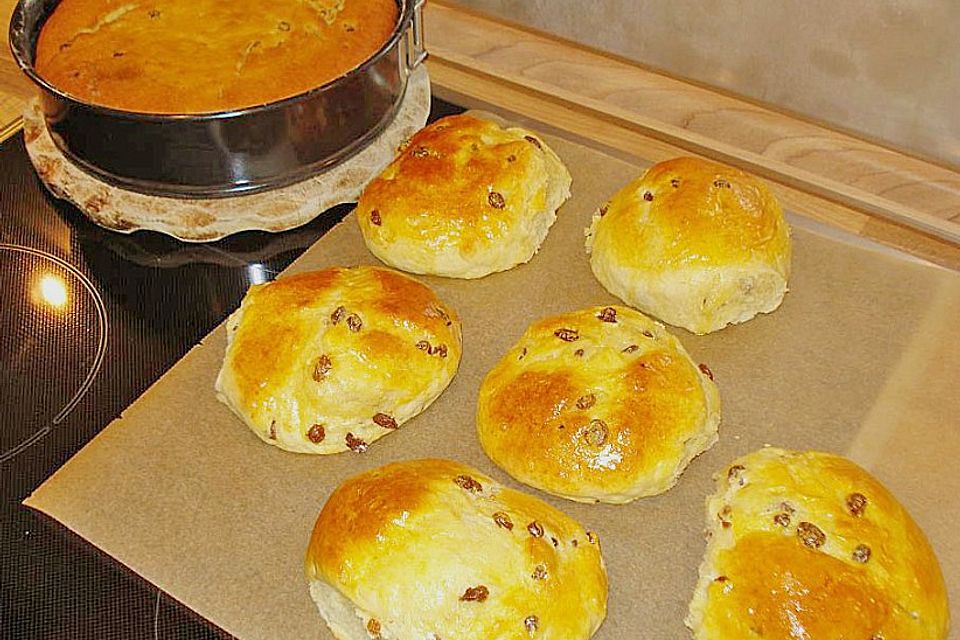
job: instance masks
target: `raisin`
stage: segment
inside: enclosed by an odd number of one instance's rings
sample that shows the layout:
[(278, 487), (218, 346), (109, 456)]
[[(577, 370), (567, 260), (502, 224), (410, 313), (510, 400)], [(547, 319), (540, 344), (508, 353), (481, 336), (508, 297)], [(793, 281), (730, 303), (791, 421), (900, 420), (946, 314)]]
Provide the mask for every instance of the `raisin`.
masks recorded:
[(578, 340), (580, 336), (576, 329), (560, 328), (554, 331), (554, 335), (560, 339), (566, 342), (572, 342)]
[(372, 418), (373, 422), (382, 427), (388, 429), (397, 429), (398, 425), (395, 419), (390, 415), (383, 413), (377, 413)]
[(595, 405), (596, 399), (594, 394), (590, 393), (581, 397), (576, 401), (576, 405), (578, 409), (585, 410)]
[(590, 445), (597, 446), (602, 446), (606, 442), (608, 435), (608, 428), (605, 422), (599, 419), (593, 419), (585, 429), (583, 435), (586, 440)]
[(584, 353), (584, 349), (580, 348), (574, 351), (574, 356), (579, 357), (583, 357)]
[(639, 348), (639, 346), (635, 344), (631, 344), (623, 349), (621, 353), (631, 353), (636, 352)]
[(333, 325), (337, 325), (343, 318), (346, 312), (345, 307), (343, 306), (338, 306), (331, 314), (330, 318)]
[(714, 380), (714, 375), (710, 368), (704, 363), (700, 363), (698, 366), (699, 370), (705, 375), (712, 381)]
[(491, 191), (488, 195), (488, 202), (490, 206), (496, 209), (505, 209), (505, 201), (504, 196), (500, 193), (496, 191)]
[(537, 615), (530, 615), (524, 619), (524, 626), (527, 632), (532, 636), (538, 629), (539, 621)]
[(654, 195), (649, 191), (645, 191), (643, 194), (643, 198), (644, 200), (649, 202), (654, 200)]
[(528, 351), (526, 347), (523, 347), (520, 356), (519, 355), (518, 360), (523, 360), (523, 359), (527, 354)]
[(537, 580), (545, 580), (547, 576), (547, 571), (546, 567), (542, 564), (536, 565), (532, 574), (531, 575), (532, 579)]
[(867, 498), (861, 493), (856, 492), (849, 495), (846, 499), (846, 504), (849, 511), (852, 515), (859, 517), (863, 515), (867, 505)]
[(653, 333), (651, 331), (647, 330), (643, 330), (642, 333), (645, 337), (652, 339), (655, 337)]
[(509, 154), (506, 159), (508, 163), (511, 163), (516, 161), (516, 156), (512, 154)]
[(418, 158), (423, 158), (427, 157), (431, 155), (431, 153), (429, 149), (423, 146), (418, 146), (411, 151), (411, 156)]
[(799, 523), (797, 530), (797, 536), (805, 546), (816, 549), (822, 546), (826, 541), (826, 534), (818, 527), (811, 523), (803, 521)]
[(368, 633), (375, 638), (379, 638), (381, 631), (381, 624), (377, 619), (371, 618), (368, 622), (366, 626)]
[[(728, 482), (738, 481), (741, 480), (742, 474), (745, 470), (745, 467), (741, 465), (732, 465), (728, 470)], [(743, 482), (740, 482), (740, 485), (743, 486)]]
[(508, 514), (501, 512), (496, 512), (493, 514), (493, 518), (496, 524), (500, 527), (508, 530), (512, 530), (514, 525)]
[(591, 531), (587, 531), (586, 534), (589, 544), (596, 544), (600, 541), (598, 535)]
[(531, 536), (536, 538), (540, 538), (544, 536), (544, 531), (541, 525), (534, 520), (527, 525), (527, 529)]
[(616, 310), (612, 307), (605, 307), (600, 313), (597, 317), (600, 320), (607, 323), (617, 323), (617, 314)]
[(269, 438), (273, 440), (277, 440), (276, 420), (272, 420), (269, 429)]
[(321, 382), (332, 369), (332, 361), (326, 354), (322, 354), (316, 362), (312, 376), (316, 382)]
[(323, 425), (317, 424), (313, 424), (310, 428), (307, 433), (307, 438), (312, 442), (316, 444), (320, 443), (324, 440), (325, 436), (325, 429)]
[(868, 562), (871, 556), (871, 551), (869, 547), (863, 544), (859, 544), (853, 551), (852, 556), (854, 560), (860, 563), (864, 563)]
[(674, 188), (679, 188), (680, 184), (680, 180), (676, 178), (672, 178), (670, 182), (671, 182), (671, 186)]
[(346, 319), (346, 323), (350, 331), (355, 332), (359, 332), (362, 328), (362, 321), (360, 317), (356, 314), (350, 314)]
[(290, 26), (289, 22), (285, 21), (280, 21), (278, 24), (278, 29), (281, 31), (286, 32), (290, 31), (291, 26)]
[(422, 340), (416, 343), (416, 348), (423, 351), (427, 352), (429, 355), (430, 349), (431, 351), (431, 346), (429, 342), (425, 340)]
[(159, 17), (161, 14), (160, 10), (154, 9), (149, 11), (148, 15), (151, 19), (155, 19)]
[(370, 213), (370, 219), (372, 224), (376, 226), (382, 226), (382, 219), (380, 213), (377, 209), (373, 209)]
[(722, 188), (731, 188), (731, 185), (729, 181), (722, 179), (718, 179), (713, 182), (715, 187)]
[(717, 516), (721, 524), (722, 528), (730, 528), (732, 525), (731, 519), (732, 513), (732, 508), (730, 505), (726, 505), (718, 512)]
[(483, 602), (489, 597), (489, 591), (487, 587), (483, 585), (477, 585), (479, 586), (467, 588), (464, 593), (459, 599), (461, 601), (468, 601)]
[(349, 449), (357, 453), (362, 453), (366, 451), (369, 445), (363, 440), (354, 436), (352, 433), (347, 433), (345, 439), (346, 444)]
[(601, 207), (600, 208), (598, 212), (600, 217), (604, 217), (608, 211), (609, 207), (609, 204), (606, 204)]
[(539, 149), (542, 149), (542, 145), (540, 141), (536, 138), (532, 136), (528, 135), (527, 135), (523, 138), (535, 146)]
[(478, 493), (482, 492), (482, 486), (478, 481), (467, 475), (459, 475), (454, 480), (455, 483), (463, 489), (474, 493)]
[(781, 527), (785, 528), (789, 527), (791, 520), (790, 514), (781, 512), (776, 514), (773, 519), (774, 523)]

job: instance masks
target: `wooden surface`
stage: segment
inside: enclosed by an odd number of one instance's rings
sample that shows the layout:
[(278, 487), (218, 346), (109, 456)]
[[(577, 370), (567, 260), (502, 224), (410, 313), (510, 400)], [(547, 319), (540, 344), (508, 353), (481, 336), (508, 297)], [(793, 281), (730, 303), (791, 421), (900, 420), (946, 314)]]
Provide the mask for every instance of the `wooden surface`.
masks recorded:
[[(736, 165), (768, 179), (788, 209), (861, 236), (905, 250), (939, 264), (960, 270), (960, 173), (806, 121), (650, 71), (632, 63), (458, 8), (447, 1), (432, 0), (426, 11), (427, 43), (431, 56), (429, 66), (436, 93), (471, 107), (492, 108), (638, 162), (649, 163), (686, 153), (702, 155)], [(24, 100), (33, 91), (10, 58), (4, 27), (0, 66), (0, 134), (16, 129)], [(7, 23), (14, 0), (0, 0), (0, 19)]]

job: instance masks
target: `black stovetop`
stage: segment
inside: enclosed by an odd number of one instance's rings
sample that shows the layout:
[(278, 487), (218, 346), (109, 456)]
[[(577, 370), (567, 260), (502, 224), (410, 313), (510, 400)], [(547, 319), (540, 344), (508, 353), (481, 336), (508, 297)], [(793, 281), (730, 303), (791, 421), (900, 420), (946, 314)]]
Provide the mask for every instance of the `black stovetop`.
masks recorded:
[[(21, 505), (21, 501), (124, 409), (237, 306), (249, 285), (272, 279), (353, 208), (337, 206), (301, 228), (278, 234), (247, 232), (207, 245), (186, 244), (149, 231), (124, 236), (94, 226), (74, 207), (49, 196), (32, 170), (20, 134), (0, 144), (0, 414), (0, 639), (37, 639), (220, 638), (229, 636), (58, 525)], [(434, 100), (431, 119), (461, 110), (454, 105)]]

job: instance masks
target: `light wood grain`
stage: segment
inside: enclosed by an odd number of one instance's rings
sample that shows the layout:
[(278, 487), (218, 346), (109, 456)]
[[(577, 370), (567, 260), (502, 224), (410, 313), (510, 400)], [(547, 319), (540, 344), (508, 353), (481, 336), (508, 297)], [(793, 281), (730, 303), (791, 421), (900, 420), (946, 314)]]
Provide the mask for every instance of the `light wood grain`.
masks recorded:
[(433, 1), (427, 11), (427, 42), (433, 58), (469, 69), (611, 118), (623, 126), (689, 151), (734, 164), (752, 172), (884, 218), (960, 243), (960, 173), (809, 122), (805, 122), (754, 104), (643, 69), (637, 65), (566, 42), (458, 8), (449, 3)]
[[(675, 157), (688, 151), (624, 126), (615, 120), (596, 112), (584, 111), (575, 105), (540, 95), (525, 87), (516, 86), (467, 68), (462, 68), (433, 56), (428, 64), (436, 95), (470, 108), (494, 110), (506, 117), (547, 132), (555, 133), (639, 164), (649, 164)], [(885, 220), (814, 194), (768, 179), (769, 184), (786, 209), (827, 225), (901, 250), (939, 265), (960, 271), (960, 249), (956, 244), (924, 233), (914, 228)]]
[(10, 16), (16, 4), (16, 0), (0, 0), (0, 58), (0, 142), (19, 128), (21, 114), (27, 98), (33, 95), (32, 87), (14, 62), (9, 50), (7, 27), (10, 21)]

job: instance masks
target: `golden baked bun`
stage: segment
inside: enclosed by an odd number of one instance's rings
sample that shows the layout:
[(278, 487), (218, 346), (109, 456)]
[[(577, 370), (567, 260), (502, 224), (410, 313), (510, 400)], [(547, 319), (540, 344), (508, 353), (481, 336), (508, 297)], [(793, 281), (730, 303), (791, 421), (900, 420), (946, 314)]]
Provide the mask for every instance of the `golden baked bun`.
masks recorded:
[(832, 454), (765, 448), (734, 461), (717, 477), (717, 491), (707, 502), (708, 544), (687, 622), (697, 640), (742, 639), (746, 638), (828, 640), (855, 638), (866, 640), (944, 640), (948, 634), (949, 618), (946, 590), (939, 565), (923, 533), (893, 495), (867, 472), (848, 460)]
[(629, 304), (670, 324), (703, 335), (778, 308), (787, 290), (791, 253), (789, 231), (778, 202), (763, 182), (737, 169), (701, 159), (685, 157), (656, 164), (620, 191), (595, 215), (588, 233), (587, 247), (593, 272), (603, 287)]
[(716, 442), (721, 409), (718, 391), (708, 367), (694, 363), (677, 339), (660, 325), (634, 310), (621, 306), (591, 308), (544, 319), (534, 323), (486, 376), (479, 393), (477, 427), (481, 445), (492, 461), (519, 481), (552, 494), (582, 502), (626, 503), (640, 497), (662, 493), (672, 487), (691, 460)]
[(469, 466), (446, 460), (415, 460), (395, 463), (352, 477), (335, 490), (319, 514), (304, 562), (311, 595), (337, 640), (405, 639), (462, 640), (511, 639), (580, 640), (592, 637), (606, 615), (607, 581), (598, 537), (562, 512), (537, 499), (502, 486)]
[(527, 262), (534, 256), (556, 218), (556, 211), (570, 195), (571, 176), (555, 153), (536, 135), (519, 128), (503, 128), (493, 123), (465, 114), (441, 119), (417, 133), (388, 167), (367, 186), (358, 203), (357, 218), (368, 249), (386, 264), (410, 272), (460, 278), (477, 278)]
[(267, 284), (253, 286), (227, 322), (228, 349), (216, 383), (217, 395), (264, 441), (290, 451), (325, 454), (351, 450), (362, 453), (369, 444), (396, 429), (430, 405), (450, 383), (457, 370), (461, 354), (461, 331), (458, 316), (425, 285), (395, 271), (374, 267), (332, 268), (290, 276)]

